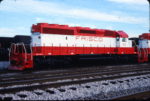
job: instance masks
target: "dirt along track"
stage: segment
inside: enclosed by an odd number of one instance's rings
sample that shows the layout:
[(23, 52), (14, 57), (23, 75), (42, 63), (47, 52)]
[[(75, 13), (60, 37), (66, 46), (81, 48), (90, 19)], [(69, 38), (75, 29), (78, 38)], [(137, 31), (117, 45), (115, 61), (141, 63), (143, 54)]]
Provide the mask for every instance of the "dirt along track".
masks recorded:
[[(31, 91), (29, 90), (39, 89), (39, 88), (44, 90), (50, 87), (58, 87), (66, 85), (79, 84), (90, 82), (106, 80), (112, 80), (118, 78), (130, 77), (135, 76), (150, 74), (150, 71), (149, 64), (142, 64), (138, 65), (134, 64), (136, 65), (124, 65), (116, 66), (92, 67), (83, 68), (71, 69), (61, 70), (43, 71), (38, 71), (30, 72), (24, 73), (26, 72), (14, 73), (9, 73), (8, 75), (6, 74), (1, 74), (0, 77), (1, 82), (0, 83), (0, 94), (16, 93), (25, 89)], [(122, 82), (124, 81), (120, 81), (118, 82)], [(148, 78), (150, 78), (149, 75)], [(114, 83), (116, 82), (111, 82)]]

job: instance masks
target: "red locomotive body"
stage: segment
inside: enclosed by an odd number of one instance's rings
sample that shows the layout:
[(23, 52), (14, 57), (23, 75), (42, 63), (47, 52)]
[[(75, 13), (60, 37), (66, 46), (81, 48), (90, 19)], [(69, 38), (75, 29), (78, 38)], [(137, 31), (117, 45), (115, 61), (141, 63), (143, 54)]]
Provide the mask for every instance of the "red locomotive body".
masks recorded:
[[(96, 55), (101, 58), (106, 57), (114, 59), (115, 58), (119, 59), (124, 58), (128, 60), (131, 60), (140, 62), (144, 62), (148, 61), (148, 55), (150, 52), (149, 46), (145, 48), (145, 47), (140, 46), (145, 42), (140, 41), (140, 43), (139, 47), (133, 47), (133, 43), (132, 40), (129, 40), (128, 36), (125, 32), (121, 31), (117, 31), (100, 29), (93, 29), (86, 27), (70, 27), (67, 25), (50, 24), (44, 23), (38, 23), (37, 25), (33, 25), (32, 28), (32, 33), (31, 37), (32, 39), (31, 46), (30, 44), (31, 50), (28, 46), (28, 48), (22, 44), (20, 44), (12, 45), (10, 55), (10, 64), (11, 69), (17, 69), (22, 70), (27, 68), (31, 68), (35, 66), (43, 61), (46, 61), (42, 64), (49, 63), (47, 64), (52, 64), (57, 60), (62, 59), (66, 61), (70, 61), (70, 60), (74, 61), (73, 58), (76, 57), (80, 57), (84, 56), (85, 58), (89, 56), (93, 56), (92, 57)], [(143, 35), (139, 38), (143, 37), (145, 39), (149, 40), (145, 34)], [(29, 48), (30, 52), (27, 51)]]

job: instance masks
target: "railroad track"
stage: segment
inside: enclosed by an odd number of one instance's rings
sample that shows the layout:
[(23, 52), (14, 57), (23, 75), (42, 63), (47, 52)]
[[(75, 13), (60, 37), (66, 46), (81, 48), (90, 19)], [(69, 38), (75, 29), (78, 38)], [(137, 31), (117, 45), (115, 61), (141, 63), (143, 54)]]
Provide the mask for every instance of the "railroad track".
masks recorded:
[(32, 72), (26, 71), (28, 72), (24, 71), (26, 72), (22, 71), (24, 72), (20, 71), (22, 72), (17, 72), (0, 74), (0, 81), (3, 81), (3, 83), (6, 79), (6, 81), (9, 80), (9, 81), (14, 79), (18, 80), (21, 79), (19, 80), (24, 79), (28, 79), (32, 78), (30, 79), (37, 77), (35, 78), (41, 77), (42, 74), (42, 77), (47, 76), (53, 75), (51, 76), (57, 75), (77, 73), (88, 73), (90, 70), (90, 72), (93, 71), (114, 71), (112, 70), (117, 71), (119, 69), (125, 70), (126, 68), (126, 70), (140, 68), (136, 66), (140, 66), (142, 68), (148, 68), (149, 66), (149, 64), (139, 64), (141, 65), (137, 64), (139, 65), (127, 65), (111, 66), (96, 66), (84, 68), (79, 68), (75, 69), (77, 68), (70, 69), (56, 70), (40, 71), (30, 71)]
[[(24, 90), (32, 90), (37, 89), (39, 88), (44, 90), (51, 87), (58, 87), (68, 85), (79, 84), (91, 82), (98, 81), (107, 80), (111, 80), (119, 78), (129, 77), (143, 75), (150, 74), (150, 70), (149, 65), (136, 65), (128, 66), (130, 65), (125, 65), (123, 66), (118, 66), (114, 68), (113, 66), (108, 67), (104, 68), (97, 68), (99, 67), (94, 68), (74, 69), (58, 71), (49, 71), (51, 72), (46, 71), (39, 74), (36, 72), (30, 74), (26, 74), (23, 76), (31, 76), (32, 74), (32, 77), (28, 77), (26, 78), (22, 76), (20, 77), (21, 74), (17, 75), (14, 75), (15, 78), (10, 80), (5, 80), (10, 77), (8, 76), (3, 78), (3, 80), (1, 77), (2, 82), (0, 82), (0, 94), (13, 93), (15, 93)], [(18, 79), (17, 77), (18, 75)], [(39, 75), (41, 76), (38, 76)]]
[(64, 73), (57, 75), (59, 74), (51, 75), (45, 75), (41, 77), (41, 76), (39, 77), (38, 75), (38, 78), (35, 78), (35, 76), (30, 78), (21, 78), (17, 79), (17, 78), (9, 80), (10, 79), (5, 79), (0, 82), (1, 87), (5, 87), (15, 84), (15, 85), (24, 84), (28, 84), (33, 82), (34, 83), (50, 81), (62, 80), (69, 79), (78, 78), (89, 76), (101, 76), (113, 74), (121, 75), (123, 73), (128, 73), (129, 75), (130, 71), (132, 74), (134, 70), (134, 73), (143, 72), (147, 73), (148, 71), (148, 74), (150, 70), (149, 68), (145, 68), (139, 69), (135, 68), (133, 69), (131, 70), (133, 71), (126, 69), (121, 69), (124, 71), (115, 71), (117, 70), (106, 71), (102, 70), (104, 71), (93, 71), (83, 72), (85, 73), (81, 72), (66, 73), (62, 74)]
[[(0, 83), (1, 87), (3, 87), (10, 86), (14, 84), (17, 85), (22, 84), (26, 84), (34, 82), (39, 83), (37, 82), (47, 81), (49, 80), (50, 81), (67, 79), (71, 79), (71, 77), (77, 77), (79, 76), (80, 78), (80, 75), (85, 76), (99, 75), (102, 74), (100, 75), (105, 75), (110, 74), (110, 72), (113, 74), (122, 73), (123, 70), (125, 72), (130, 72), (129, 68), (122, 68), (122, 71), (118, 71), (118, 70), (112, 68), (108, 70), (109, 69), (102, 69), (102, 70), (97, 68), (96, 69), (90, 70), (78, 70), (74, 71), (76, 70), (66, 72), (67, 71), (63, 72), (61, 71), (60, 73), (52, 72), (53, 73), (37, 74), (39, 75), (35, 74), (37, 75), (32, 74), (28, 75), (29, 76), (23, 75), (21, 78), (19, 74), (16, 78), (16, 74), (15, 77), (8, 77), (2, 78)], [(132, 66), (132, 71), (141, 71), (141, 68), (133, 67)], [(149, 68), (147, 67), (142, 67), (142, 70), (149, 71)], [(131, 70), (131, 67), (130, 68)]]

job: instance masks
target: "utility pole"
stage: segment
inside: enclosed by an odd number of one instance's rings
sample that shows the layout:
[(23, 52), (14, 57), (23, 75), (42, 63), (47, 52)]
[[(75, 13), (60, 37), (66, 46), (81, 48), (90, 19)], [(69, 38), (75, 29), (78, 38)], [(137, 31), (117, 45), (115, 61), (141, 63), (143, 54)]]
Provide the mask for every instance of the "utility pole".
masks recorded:
[(150, 32), (150, 0), (146, 0), (149, 2), (149, 34)]
[(0, 0), (0, 4), (2, 1), (4, 0)]

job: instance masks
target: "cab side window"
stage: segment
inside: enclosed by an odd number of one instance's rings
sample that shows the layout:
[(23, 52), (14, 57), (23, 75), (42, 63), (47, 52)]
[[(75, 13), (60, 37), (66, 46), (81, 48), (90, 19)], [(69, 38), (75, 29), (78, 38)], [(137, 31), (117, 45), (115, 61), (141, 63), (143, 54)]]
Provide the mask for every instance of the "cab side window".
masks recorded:
[(118, 37), (117, 36), (116, 41), (119, 41), (121, 39)]
[(126, 38), (122, 38), (122, 42), (126, 42)]

